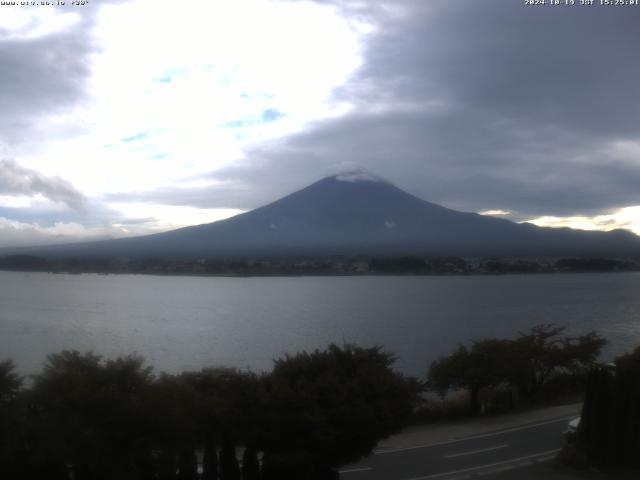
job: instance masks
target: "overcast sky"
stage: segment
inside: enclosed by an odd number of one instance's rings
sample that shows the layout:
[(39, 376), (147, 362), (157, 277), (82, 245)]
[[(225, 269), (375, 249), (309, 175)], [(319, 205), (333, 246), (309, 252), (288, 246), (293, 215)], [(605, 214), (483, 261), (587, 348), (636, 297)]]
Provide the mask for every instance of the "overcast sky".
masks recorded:
[(640, 6), (526, 6), (523, 0), (343, 0), (310, 2), (293, 0), (90, 0), (85, 6), (0, 6), (0, 247), (139, 234), (218, 220), (269, 202), (320, 179), (342, 165), (359, 165), (420, 197), (458, 210), (484, 212), (518, 221), (601, 229), (624, 227), (640, 232), (640, 63), (637, 52), (640, 41)]

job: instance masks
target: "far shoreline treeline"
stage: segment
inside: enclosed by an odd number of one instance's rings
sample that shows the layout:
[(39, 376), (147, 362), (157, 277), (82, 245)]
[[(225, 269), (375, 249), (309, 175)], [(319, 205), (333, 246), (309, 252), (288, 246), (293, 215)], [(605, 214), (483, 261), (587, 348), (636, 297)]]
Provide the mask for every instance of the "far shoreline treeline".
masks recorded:
[(123, 258), (71, 258), (53, 259), (30, 255), (8, 255), (0, 258), (0, 270), (6, 271), (72, 273), (190, 275), (213, 276), (253, 276), (316, 275), (320, 276), (371, 275), (485, 275), (508, 274), (616, 272), (629, 272), (640, 271), (640, 259), (634, 258), (578, 257), (572, 258), (464, 258), (452, 256), (440, 257), (388, 257), (354, 258), (251, 259), (243, 258), (221, 259), (172, 259), (150, 258), (137, 259)]

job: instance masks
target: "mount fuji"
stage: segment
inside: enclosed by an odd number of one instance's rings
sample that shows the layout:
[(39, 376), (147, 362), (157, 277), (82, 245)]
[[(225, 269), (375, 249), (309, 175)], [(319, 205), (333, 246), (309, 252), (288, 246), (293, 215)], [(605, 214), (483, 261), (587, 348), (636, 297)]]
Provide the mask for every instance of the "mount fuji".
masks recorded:
[(41, 247), (14, 249), (8, 253), (27, 253), (49, 257), (153, 258), (222, 258), (241, 257), (260, 258), (358, 256), (439, 256), (446, 255), (469, 256), (584, 256), (591, 255), (614, 256), (640, 256), (640, 238), (625, 229), (607, 232), (575, 230), (564, 228), (544, 228), (477, 214), (455, 211), (418, 198), (365, 171), (353, 171), (333, 175), (265, 206), (224, 220), (146, 236)]

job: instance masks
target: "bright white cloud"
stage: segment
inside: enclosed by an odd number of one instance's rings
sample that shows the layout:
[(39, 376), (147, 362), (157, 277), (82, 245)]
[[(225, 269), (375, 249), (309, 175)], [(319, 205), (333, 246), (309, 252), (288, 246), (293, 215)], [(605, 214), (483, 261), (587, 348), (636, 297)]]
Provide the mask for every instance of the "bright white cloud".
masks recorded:
[(77, 13), (40, 5), (36, 6), (20, 6), (16, 7), (3, 7), (0, 19), (0, 40), (28, 40), (46, 36), (70, 27), (80, 21), (80, 17)]
[(585, 216), (560, 217), (550, 216), (544, 216), (528, 220), (526, 222), (540, 226), (547, 227), (566, 227), (585, 230), (612, 230), (621, 228), (629, 230), (640, 235), (640, 206), (633, 206), (620, 209), (610, 214), (600, 215), (591, 217)]
[(27, 208), (32, 206), (33, 197), (22, 196), (0, 195), (0, 207), (11, 208)]
[(479, 212), (477, 212), (481, 215), (494, 216), (506, 216), (511, 215), (511, 212), (506, 210), (498, 209), (493, 209), (491, 210), (487, 210)]
[(90, 103), (52, 122), (85, 127), (87, 132), (61, 141), (47, 142), (46, 151), (20, 157), (21, 162), (45, 172), (53, 172), (66, 178), (90, 196), (110, 191), (132, 191), (170, 185), (178, 178), (210, 171), (241, 158), (245, 147), (300, 130), (309, 122), (345, 112), (349, 106), (332, 101), (332, 91), (344, 83), (360, 64), (360, 31), (330, 7), (308, 2), (278, 2), (267, 0), (246, 0), (222, 2), (194, 1), (184, 4), (161, 0), (137, 0), (126, 3), (106, 6), (100, 11), (94, 33), (99, 49), (92, 58), (93, 72), (89, 85)]
[(0, 217), (0, 248), (6, 247), (40, 245), (55, 243), (66, 243), (80, 239), (93, 240), (122, 237), (127, 235), (127, 231), (120, 227), (109, 225), (87, 226), (74, 222), (57, 222), (50, 226), (44, 226), (37, 223), (22, 222)]
[[(110, 220), (96, 223), (95, 218), (88, 225), (79, 221), (61, 221), (48, 225), (38, 222), (22, 221), (0, 217), (0, 248), (7, 247), (63, 243), (80, 240), (96, 240), (146, 234), (166, 230), (216, 221), (241, 213), (241, 210), (227, 209), (202, 209), (187, 207), (140, 203), (118, 203), (110, 206)], [(13, 197), (0, 196), (0, 206), (18, 206)], [(33, 202), (33, 198), (24, 198), (25, 201)]]
[(136, 202), (110, 203), (110, 207), (122, 215), (122, 220), (116, 225), (121, 225), (128, 233), (127, 219), (131, 219), (151, 217), (149, 221), (145, 222), (145, 228), (152, 230), (159, 231), (166, 230), (188, 226), (214, 222), (220, 220), (242, 213), (242, 210), (234, 209), (213, 209), (199, 208), (184, 206), (170, 206), (159, 204), (155, 204)]

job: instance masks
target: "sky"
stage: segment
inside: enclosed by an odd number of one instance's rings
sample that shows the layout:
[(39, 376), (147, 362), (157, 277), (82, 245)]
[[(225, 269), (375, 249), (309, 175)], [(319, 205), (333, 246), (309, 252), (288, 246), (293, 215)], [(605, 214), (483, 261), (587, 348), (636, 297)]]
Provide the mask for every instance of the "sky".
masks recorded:
[(361, 167), (424, 199), (452, 208), (544, 225), (607, 230), (624, 227), (640, 234), (640, 65), (636, 52), (640, 37), (640, 7), (589, 5), (525, 5), (524, 0), (314, 0), (99, 0), (54, 2), (0, 2), (0, 247), (139, 235), (215, 221), (264, 205), (349, 165)]

